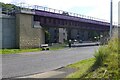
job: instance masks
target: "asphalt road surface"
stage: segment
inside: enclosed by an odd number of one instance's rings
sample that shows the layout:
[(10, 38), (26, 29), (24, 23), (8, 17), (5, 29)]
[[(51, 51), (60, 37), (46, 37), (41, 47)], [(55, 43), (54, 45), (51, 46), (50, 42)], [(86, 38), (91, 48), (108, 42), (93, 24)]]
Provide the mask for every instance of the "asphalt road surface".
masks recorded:
[(2, 77), (5, 78), (17, 77), (29, 75), (37, 73), (40, 73), (50, 71), (67, 65), (70, 64), (74, 63), (78, 61), (92, 57), (93, 57), (94, 51), (98, 49), (98, 46), (90, 46), (88, 47), (81, 47), (71, 48), (67, 48), (59, 50), (53, 51), (52, 50), (48, 51), (32, 52), (23, 53), (17, 54), (12, 54), (2, 55)]

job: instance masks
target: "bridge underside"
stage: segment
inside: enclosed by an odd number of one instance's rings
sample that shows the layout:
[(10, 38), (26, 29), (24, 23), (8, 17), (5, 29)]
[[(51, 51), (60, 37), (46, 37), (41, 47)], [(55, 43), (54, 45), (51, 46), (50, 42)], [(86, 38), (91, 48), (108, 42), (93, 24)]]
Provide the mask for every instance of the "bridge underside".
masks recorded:
[(38, 15), (34, 15), (34, 22), (39, 22), (39, 25), (43, 27), (42, 28), (46, 29), (48, 31), (50, 35), (50, 39), (49, 40), (46, 36), (45, 39), (45, 43), (54, 43), (58, 42), (62, 43), (67, 40), (71, 39), (74, 40), (79, 40), (77, 41), (83, 40), (88, 41), (93, 40), (95, 36), (105, 35), (104, 34), (104, 33), (109, 31), (109, 27), (104, 25), (95, 24), (83, 22), (77, 21), (75, 21), (64, 19), (55, 18), (51, 17), (47, 17)]
[(47, 27), (50, 26), (48, 27), (62, 28), (76, 28), (90, 30), (95, 30), (104, 31), (108, 31), (109, 30), (109, 26), (102, 25), (89, 23), (77, 21), (68, 20), (55, 18), (47, 17), (42, 16), (34, 15), (34, 19), (35, 23), (36, 21), (41, 23), (39, 24), (43, 27)]
[[(91, 19), (89, 19), (81, 17), (68, 15), (62, 15), (64, 14), (50, 12), (37, 10), (30, 10), (26, 9), (28, 10), (21, 10), (15, 13), (16, 21), (16, 28), (15, 26), (16, 32), (16, 39), (15, 37), (16, 43), (15, 42), (16, 48), (32, 48), (39, 47), (40, 45), (40, 44), (52, 42), (58, 42), (62, 43), (67, 40), (68, 41), (69, 39), (86, 40), (91, 40), (95, 37), (100, 37), (100, 35), (103, 35), (104, 37), (104, 33), (106, 36), (106, 31), (108, 35), (109, 27), (109, 23), (95, 20)], [(49, 33), (49, 37), (48, 35)]]
[(43, 26), (41, 27), (47, 29), (47, 31), (49, 31), (50, 36), (51, 34), (49, 41), (47, 37), (45, 40), (46, 43), (52, 42), (50, 43), (58, 42), (62, 43), (66, 40), (72, 39), (73, 40), (86, 40), (84, 41), (90, 40), (88, 41), (93, 40), (94, 37), (97, 36), (103, 35), (104, 33), (109, 31), (109, 26), (102, 25), (89, 23), (85, 22), (76, 21), (64, 19), (55, 18), (51, 17), (47, 17), (38, 15), (34, 15), (34, 20), (35, 22), (39, 22), (40, 26)]
[[(16, 14), (16, 20), (15, 18), (16, 26), (16, 47), (19, 48), (32, 48), (39, 47), (40, 45), (40, 44), (52, 42), (58, 42), (62, 43), (67, 40), (71, 39), (84, 40), (90, 40), (95, 37), (98, 36), (105, 34), (103, 33), (109, 31), (109, 24), (105, 22), (98, 21), (77, 17), (66, 15), (58, 14), (49, 12), (41, 11), (36, 11), (32, 12), (26, 11), (21, 11), (17, 13)], [(48, 31), (50, 35), (51, 36), (48, 36), (46, 35), (46, 31)], [(97, 36), (96, 34), (97, 32)], [(48, 38), (50, 37), (50, 39)]]

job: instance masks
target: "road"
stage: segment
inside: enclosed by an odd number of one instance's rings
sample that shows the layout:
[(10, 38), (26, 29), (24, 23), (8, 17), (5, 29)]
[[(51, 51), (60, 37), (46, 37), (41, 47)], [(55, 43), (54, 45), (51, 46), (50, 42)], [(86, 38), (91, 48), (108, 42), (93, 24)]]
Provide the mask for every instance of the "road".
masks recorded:
[(71, 48), (67, 48), (59, 50), (53, 51), (52, 50), (48, 51), (32, 52), (23, 53), (17, 54), (12, 54), (2, 55), (2, 76), (3, 78), (18, 77), (32, 74), (45, 72), (59, 68), (67, 65), (70, 64), (74, 63), (78, 61), (92, 57), (93, 57), (94, 51), (98, 49), (98, 46), (91, 46), (87, 47), (81, 47)]

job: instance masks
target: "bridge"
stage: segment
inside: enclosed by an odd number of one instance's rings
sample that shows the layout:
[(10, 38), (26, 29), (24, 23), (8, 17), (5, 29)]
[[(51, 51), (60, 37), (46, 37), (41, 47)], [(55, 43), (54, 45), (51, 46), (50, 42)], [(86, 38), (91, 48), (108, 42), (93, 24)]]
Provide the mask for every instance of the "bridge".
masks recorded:
[[(47, 42), (48, 44), (48, 35), (47, 38), (45, 32), (46, 30), (50, 33), (51, 37), (51, 42), (59, 42), (61, 43), (65, 41), (66, 40), (70, 39), (74, 39), (81, 40), (79, 39), (87, 40), (91, 39), (91, 37), (93, 38), (91, 31), (96, 31), (96, 32), (98, 35), (93, 37), (101, 36), (100, 35), (104, 35), (105, 37), (104, 33), (107, 33), (108, 35), (110, 23), (105, 20), (100, 19), (91, 17), (90, 16), (86, 16), (74, 13), (54, 9), (41, 6), (37, 6), (37, 5), (27, 7), (25, 6), (19, 5), (21, 6), (16, 6), (18, 7), (17, 10), (13, 10), (8, 14), (14, 14), (16, 22), (15, 28), (16, 28), (15, 35), (16, 33), (16, 42), (17, 48), (32, 47), (37, 47), (41, 44)], [(50, 43), (50, 40), (49, 41)]]
[(39, 21), (41, 26), (45, 27), (47, 26), (52, 27), (50, 26), (55, 27), (60, 27), (65, 28), (63, 27), (67, 28), (65, 27), (70, 28), (68, 27), (73, 28), (79, 28), (86, 29), (97, 30), (101, 30), (106, 31), (104, 30), (109, 30), (109, 26), (110, 24), (109, 22), (105, 20), (92, 17), (78, 14), (77, 13), (73, 13), (60, 10), (58, 10), (54, 9), (41, 6), (39, 6), (35, 5), (33, 9), (27, 8), (19, 8), (21, 9), (21, 13), (26, 13), (33, 14), (34, 16), (34, 21)]

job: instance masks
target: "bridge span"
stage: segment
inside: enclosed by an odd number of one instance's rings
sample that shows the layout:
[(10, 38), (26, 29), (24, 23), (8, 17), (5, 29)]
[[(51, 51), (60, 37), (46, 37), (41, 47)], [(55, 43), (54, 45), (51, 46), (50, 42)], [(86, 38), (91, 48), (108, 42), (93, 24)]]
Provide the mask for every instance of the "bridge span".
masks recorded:
[[(95, 36), (96, 37), (100, 39), (100, 36), (105, 37), (107, 34), (108, 36), (109, 28), (110, 23), (104, 20), (99, 19), (87, 16), (79, 15), (81, 14), (72, 13), (64, 11), (53, 9), (35, 5), (34, 8), (27, 8), (20, 6), (18, 7), (20, 8), (12, 12), (12, 15), (14, 12), (15, 24), (15, 28), (16, 30), (14, 34), (16, 34), (15, 38), (16, 40), (14, 44), (16, 44), (16, 46), (14, 47), (21, 48), (25, 48), (27, 47), (32, 48), (39, 47), (40, 44), (45, 43), (62, 43), (70, 39), (74, 40), (75, 39), (79, 41), (80, 40), (85, 40), (83, 41), (90, 40), (94, 40)], [(96, 40), (98, 40), (97, 38)]]
[(39, 6), (35, 5), (34, 8), (30, 9), (22, 7), (21, 9), (20, 7), (20, 11), (21, 13), (25, 13), (29, 14), (29, 13), (34, 15), (34, 21), (39, 21), (42, 26), (44, 27), (48, 26), (51, 27), (49, 26), (56, 27), (65, 27), (70, 28), (68, 27), (77, 28), (91, 29), (94, 30), (101, 30), (106, 31), (104, 30), (109, 30), (110, 23), (109, 22), (105, 20), (92, 17), (78, 14), (77, 13), (73, 13), (60, 10), (58, 10), (54, 9), (41, 6)]

